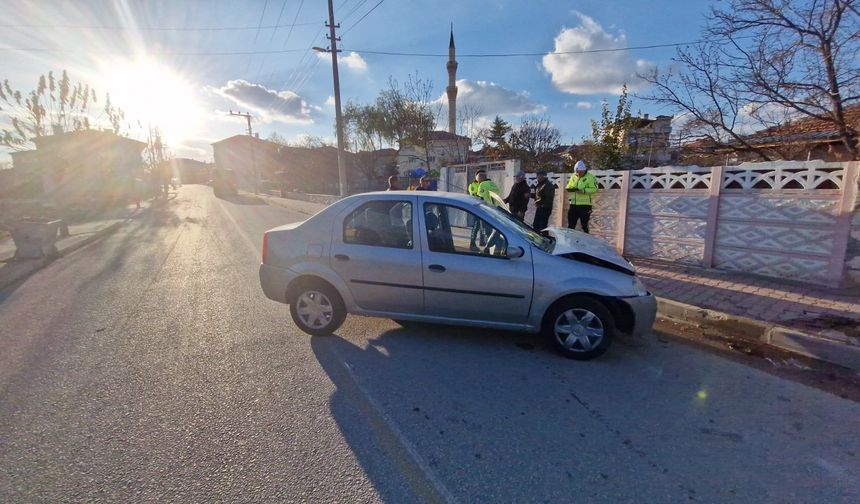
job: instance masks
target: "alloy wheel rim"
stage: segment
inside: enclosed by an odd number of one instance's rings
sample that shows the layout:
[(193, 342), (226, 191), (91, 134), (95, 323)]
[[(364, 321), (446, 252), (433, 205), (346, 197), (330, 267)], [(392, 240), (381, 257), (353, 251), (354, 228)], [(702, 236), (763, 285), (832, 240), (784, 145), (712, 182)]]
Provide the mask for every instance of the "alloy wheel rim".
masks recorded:
[(314, 329), (321, 329), (329, 325), (333, 317), (334, 309), (330, 301), (326, 295), (318, 291), (305, 291), (298, 299), (296, 310), (303, 323), (308, 327)]
[(579, 352), (588, 352), (599, 346), (604, 337), (604, 327), (600, 318), (592, 312), (586, 309), (577, 308), (564, 311), (555, 321), (554, 330), (555, 337), (559, 344), (568, 351)]

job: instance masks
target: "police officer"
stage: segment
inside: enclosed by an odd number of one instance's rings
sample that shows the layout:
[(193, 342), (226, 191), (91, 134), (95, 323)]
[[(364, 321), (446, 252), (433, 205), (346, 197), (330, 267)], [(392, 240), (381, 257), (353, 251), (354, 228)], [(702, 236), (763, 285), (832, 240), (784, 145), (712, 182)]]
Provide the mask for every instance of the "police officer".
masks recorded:
[[(479, 220), (474, 219), (470, 213), (470, 221), (469, 223), (472, 227), (470, 239), (470, 250), (475, 251), (479, 250), (479, 249), (476, 243), (480, 234), (481, 247), (485, 244), (486, 238)], [(485, 178), (485, 173), (482, 169), (475, 173), (475, 179), (469, 183), (467, 189), (469, 196), (479, 197), (478, 192), (481, 181), (479, 181), (479, 178), (482, 174)]]
[(484, 171), (479, 171), (476, 175), (476, 180), (478, 183), (477, 196), (482, 199), (487, 203), (491, 205), (498, 206), (497, 200), (492, 197), (490, 193), (494, 193), (498, 196), (500, 192), (498, 185), (493, 181), (489, 179)]
[(592, 195), (597, 192), (598, 188), (596, 179), (593, 174), (588, 172), (588, 168), (584, 161), (580, 160), (576, 162), (574, 169), (575, 172), (568, 182), (566, 189), (568, 193), (570, 205), (568, 212), (568, 227), (575, 230), (577, 221), (581, 222), (582, 231), (589, 234), (589, 222), (592, 209)]
[(480, 174), (485, 174), (484, 170), (479, 170), (475, 175), (475, 179), (469, 183), (467, 189), (468, 195), (478, 197), (478, 188), (480, 184), (478, 178)]

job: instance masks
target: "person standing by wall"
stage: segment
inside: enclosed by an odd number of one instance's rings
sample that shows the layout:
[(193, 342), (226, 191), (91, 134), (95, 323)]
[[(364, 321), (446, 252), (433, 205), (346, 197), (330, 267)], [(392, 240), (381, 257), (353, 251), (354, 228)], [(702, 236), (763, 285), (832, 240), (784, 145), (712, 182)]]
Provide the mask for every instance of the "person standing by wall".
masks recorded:
[[(467, 223), (472, 226), (472, 229), (470, 239), (470, 250), (474, 251), (479, 250), (477, 243), (480, 234), (480, 243), (482, 247), (485, 243), (486, 238), (485, 236), (480, 221), (471, 218), (471, 213), (470, 218), (471, 222)], [(485, 176), (485, 173), (482, 169), (475, 173), (475, 179), (468, 184), (467, 191), (470, 196), (479, 197), (478, 194), (480, 183), (479, 178), (481, 175)]]
[(393, 175), (388, 178), (388, 186), (387, 191), (395, 191), (400, 190), (400, 186), (399, 181), (397, 176)]
[(530, 189), (525, 180), (525, 175), (522, 171), (515, 175), (515, 182), (512, 186), (508, 195), (504, 200), (509, 206), (510, 212), (520, 220), (524, 222), (524, 219), (530, 197)]
[[(479, 183), (478, 190), (478, 197), (488, 204), (499, 207), (502, 202), (498, 185), (492, 180), (488, 178), (486, 172), (481, 171), (476, 175), (476, 179)], [(489, 254), (491, 250), (497, 255), (502, 253), (502, 237), (498, 230), (491, 228), (487, 229), (482, 225), (482, 243), (487, 243), (480, 249), (484, 254)], [(481, 226), (481, 222), (479, 220), (477, 225)]]
[(597, 192), (598, 188), (597, 181), (593, 174), (588, 172), (588, 168), (584, 161), (580, 160), (576, 162), (574, 169), (575, 172), (568, 182), (566, 189), (569, 198), (570, 206), (568, 210), (568, 227), (572, 229), (576, 228), (577, 220), (581, 223), (582, 231), (589, 234), (589, 222), (592, 210), (592, 195)]
[(549, 219), (552, 213), (556, 187), (554, 183), (549, 180), (544, 170), (537, 170), (537, 184), (534, 195), (536, 208), (535, 214), (532, 226), (536, 231), (541, 231), (547, 227)]
[(500, 190), (498, 186), (495, 182), (488, 178), (486, 172), (480, 170), (476, 176), (476, 180), (479, 182), (477, 196), (482, 199), (488, 204), (496, 206), (498, 202), (491, 196), (491, 192), (499, 196)]
[(419, 183), (418, 187), (416, 187), (415, 191), (431, 191), (430, 182), (431, 182), (429, 174), (421, 177)]

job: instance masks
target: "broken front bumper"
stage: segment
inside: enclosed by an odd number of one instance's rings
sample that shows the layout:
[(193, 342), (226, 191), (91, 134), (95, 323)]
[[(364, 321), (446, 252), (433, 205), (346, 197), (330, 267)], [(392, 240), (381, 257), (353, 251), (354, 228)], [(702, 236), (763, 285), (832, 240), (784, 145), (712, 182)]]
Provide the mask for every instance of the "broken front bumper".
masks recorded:
[(649, 292), (646, 296), (629, 297), (621, 298), (618, 300), (628, 305), (633, 315), (633, 326), (630, 334), (634, 337), (646, 336), (651, 330), (656, 319), (657, 307), (657, 301), (655, 296)]

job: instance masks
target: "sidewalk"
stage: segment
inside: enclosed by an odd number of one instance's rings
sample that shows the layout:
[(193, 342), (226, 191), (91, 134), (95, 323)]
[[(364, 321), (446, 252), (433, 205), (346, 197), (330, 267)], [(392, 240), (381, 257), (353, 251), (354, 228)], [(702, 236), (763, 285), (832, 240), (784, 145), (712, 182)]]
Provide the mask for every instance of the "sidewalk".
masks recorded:
[[(70, 223), (69, 228), (69, 236), (57, 239), (56, 245), (60, 256), (69, 253), (113, 232), (129, 219), (139, 214), (149, 206), (148, 201), (139, 209), (132, 206), (107, 212), (96, 219), (79, 223)], [(0, 289), (15, 283), (47, 264), (52, 259), (38, 259), (11, 261), (15, 253), (15, 245), (10, 235), (3, 233), (0, 237)]]
[(728, 332), (737, 331), (745, 336), (787, 350), (855, 369), (860, 370), (860, 293), (856, 290), (839, 290), (797, 282), (694, 267), (680, 264), (646, 259), (634, 258), (633, 262), (644, 283), (660, 300), (658, 316), (701, 325), (714, 324)]

